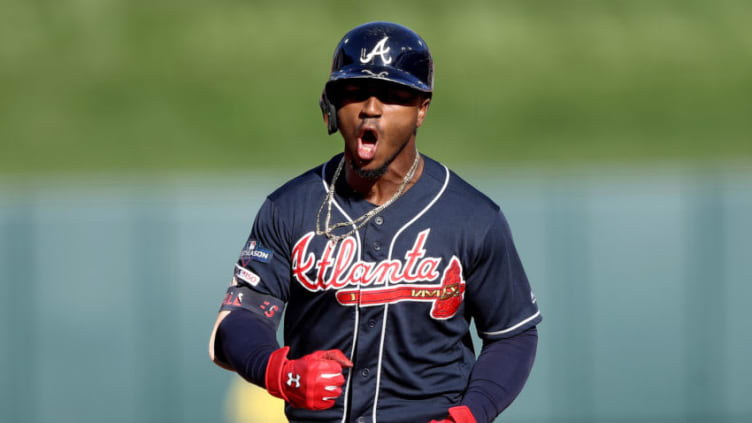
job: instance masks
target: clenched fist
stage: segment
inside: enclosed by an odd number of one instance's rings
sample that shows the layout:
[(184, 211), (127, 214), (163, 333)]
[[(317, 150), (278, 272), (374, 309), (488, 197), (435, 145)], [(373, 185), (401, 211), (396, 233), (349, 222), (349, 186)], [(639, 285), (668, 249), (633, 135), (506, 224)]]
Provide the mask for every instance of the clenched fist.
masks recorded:
[(333, 406), (336, 398), (342, 393), (341, 387), (344, 383), (343, 368), (351, 368), (354, 364), (339, 350), (317, 351), (296, 360), (287, 360), (289, 347), (284, 347), (271, 354), (267, 367), (265, 381), (268, 392), (273, 396), (284, 399), (294, 407), (312, 410), (320, 410), (329, 408)]

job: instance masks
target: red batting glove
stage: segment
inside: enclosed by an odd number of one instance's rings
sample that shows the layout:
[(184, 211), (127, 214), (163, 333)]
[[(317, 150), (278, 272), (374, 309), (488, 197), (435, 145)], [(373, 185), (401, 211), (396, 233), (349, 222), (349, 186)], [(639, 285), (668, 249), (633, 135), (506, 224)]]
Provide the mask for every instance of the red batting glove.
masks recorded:
[(331, 408), (342, 391), (341, 386), (346, 382), (342, 373), (343, 368), (351, 368), (354, 364), (339, 350), (317, 351), (296, 360), (288, 360), (287, 355), (290, 348), (284, 347), (272, 353), (268, 362), (265, 378), (267, 390), (273, 396), (284, 399), (294, 407), (312, 410), (321, 410)]
[(433, 420), (429, 423), (477, 423), (469, 408), (466, 406), (457, 406), (448, 409), (449, 417), (446, 418), (440, 421)]

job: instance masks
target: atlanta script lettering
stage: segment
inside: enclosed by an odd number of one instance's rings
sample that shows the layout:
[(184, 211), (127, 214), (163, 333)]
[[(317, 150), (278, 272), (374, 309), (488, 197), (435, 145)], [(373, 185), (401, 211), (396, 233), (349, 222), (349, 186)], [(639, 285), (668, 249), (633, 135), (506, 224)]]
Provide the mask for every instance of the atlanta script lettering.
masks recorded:
[[(314, 253), (308, 251), (314, 232), (309, 232), (299, 239), (294, 246), (292, 253), (292, 274), (302, 286), (311, 291), (338, 289), (348, 285), (362, 286), (422, 282), (428, 282), (436, 280), (440, 277), (439, 266), (442, 258), (425, 257), (426, 252), (424, 248), (431, 229), (426, 229), (418, 234), (412, 247), (405, 253), (404, 260), (393, 259), (376, 262), (357, 261), (357, 241), (351, 236), (339, 242), (338, 249), (336, 243), (331, 241), (327, 243), (321, 256), (318, 260)], [(315, 268), (316, 277), (312, 279), (308, 273)]]

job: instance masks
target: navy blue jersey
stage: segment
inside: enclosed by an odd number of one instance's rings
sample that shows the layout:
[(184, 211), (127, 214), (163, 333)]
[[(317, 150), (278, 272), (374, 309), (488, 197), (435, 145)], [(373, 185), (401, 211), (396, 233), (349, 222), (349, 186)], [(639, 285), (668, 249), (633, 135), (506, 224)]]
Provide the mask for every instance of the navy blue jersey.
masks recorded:
[[(480, 338), (495, 339), (513, 336), (539, 323), (542, 319), (500, 207), (441, 164), (425, 156), (422, 176), (408, 191), (352, 235), (335, 243), (316, 233), (317, 213), (325, 198), (340, 155), (289, 182), (268, 197), (259, 212), (234, 272), (237, 281), (262, 294), (272, 296), (285, 303), (284, 342), (292, 348), (288, 357), (295, 359), (318, 350), (341, 349), (356, 365), (345, 371), (346, 384), (333, 409), (313, 411), (287, 406), (286, 413), (291, 422), (424, 422), (446, 415), (447, 408), (460, 404), (475, 358), (469, 331), (470, 321), (474, 318)], [(355, 220), (375, 207), (340, 179), (335, 192), (331, 223)]]

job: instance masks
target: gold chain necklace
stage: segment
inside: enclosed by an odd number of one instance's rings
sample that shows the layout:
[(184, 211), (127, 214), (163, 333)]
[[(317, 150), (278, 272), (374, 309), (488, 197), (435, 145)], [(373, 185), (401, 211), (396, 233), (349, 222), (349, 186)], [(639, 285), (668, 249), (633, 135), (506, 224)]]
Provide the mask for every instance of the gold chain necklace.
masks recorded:
[[(326, 196), (318, 211), (316, 219), (316, 235), (324, 235), (331, 241), (337, 242), (351, 235), (361, 228), (372, 218), (394, 202), (402, 195), (409, 182), (413, 177), (419, 163), (420, 155), (416, 152), (416, 156), (414, 161), (404, 178), (403, 182), (396, 193), (385, 203), (369, 211), (356, 219), (350, 221), (337, 223), (332, 226), (329, 225), (331, 218), (331, 212), (336, 182), (340, 174), (345, 162), (345, 156), (342, 157), (334, 174)], [(338, 235), (334, 235), (332, 231), (339, 228), (349, 226), (356, 226), (345, 234)], [(320, 229), (321, 214), (325, 205), (327, 205), (327, 213), (324, 224), (324, 231)]]

